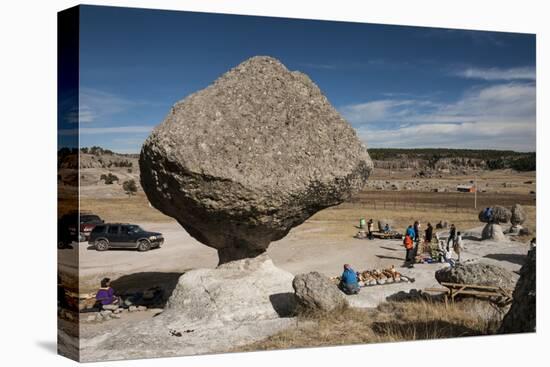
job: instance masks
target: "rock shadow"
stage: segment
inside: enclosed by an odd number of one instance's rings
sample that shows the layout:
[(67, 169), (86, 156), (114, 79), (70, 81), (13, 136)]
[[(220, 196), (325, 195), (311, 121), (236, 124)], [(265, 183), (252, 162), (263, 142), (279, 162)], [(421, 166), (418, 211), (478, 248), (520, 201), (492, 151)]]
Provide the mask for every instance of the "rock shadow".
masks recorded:
[(392, 251), (398, 251), (403, 250), (398, 248), (393, 248), (382, 246), (379, 247), (379, 248)]
[(294, 293), (290, 292), (282, 293), (273, 294), (269, 296), (270, 301), (274, 309), (280, 317), (291, 317), (295, 315), (296, 311), (297, 303), (296, 298)]
[(392, 256), (380, 255), (377, 254), (376, 256), (381, 259), (386, 259), (397, 260), (404, 261), (404, 256), (402, 257), (396, 257)]
[(497, 253), (493, 254), (488, 254), (483, 257), (501, 261), (507, 261), (515, 264), (522, 265), (526, 262), (527, 256), (523, 254), (512, 254)]
[(121, 296), (124, 299), (129, 297), (134, 305), (143, 305), (148, 307), (163, 308), (168, 300), (177, 284), (179, 279), (183, 273), (177, 272), (141, 272), (122, 276), (116, 279), (112, 280), (111, 285), (117, 296)]

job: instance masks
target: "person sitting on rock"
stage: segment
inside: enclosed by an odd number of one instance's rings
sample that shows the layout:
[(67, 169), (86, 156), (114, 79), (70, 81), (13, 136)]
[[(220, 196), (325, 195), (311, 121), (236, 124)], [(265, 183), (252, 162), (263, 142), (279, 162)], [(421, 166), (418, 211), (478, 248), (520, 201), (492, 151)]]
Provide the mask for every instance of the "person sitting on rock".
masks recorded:
[(388, 233), (391, 232), (391, 228), (387, 222), (384, 227), (384, 233)]
[(118, 308), (120, 303), (119, 299), (115, 295), (114, 290), (111, 286), (110, 278), (103, 278), (101, 281), (101, 286), (98, 291), (96, 295), (96, 299), (104, 310), (114, 310)]
[(356, 273), (349, 264), (344, 264), (344, 270), (341, 277), (340, 288), (343, 292), (349, 295), (353, 294), (357, 294), (359, 291), (358, 278)]

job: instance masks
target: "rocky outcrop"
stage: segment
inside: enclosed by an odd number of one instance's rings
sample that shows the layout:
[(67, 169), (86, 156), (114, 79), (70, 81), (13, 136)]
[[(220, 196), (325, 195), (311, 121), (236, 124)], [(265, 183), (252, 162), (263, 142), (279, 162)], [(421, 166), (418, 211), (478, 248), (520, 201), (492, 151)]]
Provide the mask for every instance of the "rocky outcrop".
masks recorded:
[(436, 271), (435, 276), (436, 280), (440, 283), (444, 282), (501, 287), (507, 289), (514, 289), (518, 276), (512, 272), (499, 266), (487, 264), (475, 261), (465, 261), (467, 262), (459, 263), (453, 267), (447, 267)]
[(332, 106), (316, 85), (303, 73), (290, 71), (277, 60), (270, 57), (253, 57), (229, 71), (208, 87), (189, 96), (175, 105), (162, 123), (156, 127), (143, 146), (140, 157), (141, 184), (151, 204), (165, 214), (174, 218), (194, 237), (204, 244), (218, 250), (220, 263), (256, 256), (264, 252), (271, 241), (281, 239), (293, 228), (321, 209), (341, 203), (362, 188), (372, 169), (370, 157), (353, 129)]
[(322, 311), (327, 312), (343, 308), (348, 305), (342, 293), (333, 282), (326, 277), (317, 272), (309, 272), (311, 273), (297, 275), (294, 279), (292, 285), (294, 289), (296, 297), (299, 312), (305, 313), (317, 311)]
[(513, 294), (513, 302), (510, 309), (504, 318), (499, 331), (501, 333), (511, 333), (532, 332), (536, 332), (536, 247), (528, 252), (526, 261), (520, 271), (520, 276)]

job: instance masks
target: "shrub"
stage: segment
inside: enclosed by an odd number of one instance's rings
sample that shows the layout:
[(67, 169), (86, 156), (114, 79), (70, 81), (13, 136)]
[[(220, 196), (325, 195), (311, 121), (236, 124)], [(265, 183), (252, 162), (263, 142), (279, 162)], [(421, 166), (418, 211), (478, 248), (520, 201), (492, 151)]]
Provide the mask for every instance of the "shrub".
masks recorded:
[(124, 181), (123, 184), (123, 188), (126, 193), (130, 196), (136, 193), (137, 191), (137, 186), (135, 180), (131, 179), (127, 181)]
[(116, 181), (119, 181), (119, 178), (111, 173), (107, 174), (109, 175), (102, 174), (100, 177), (100, 180), (104, 180), (105, 182), (105, 184), (113, 184), (115, 180)]

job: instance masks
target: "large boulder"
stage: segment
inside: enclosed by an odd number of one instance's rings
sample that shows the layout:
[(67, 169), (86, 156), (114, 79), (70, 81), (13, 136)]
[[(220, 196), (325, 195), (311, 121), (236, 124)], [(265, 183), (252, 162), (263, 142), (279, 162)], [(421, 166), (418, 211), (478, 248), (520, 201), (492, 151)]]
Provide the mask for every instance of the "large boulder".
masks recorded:
[(536, 332), (536, 247), (528, 252), (526, 261), (520, 271), (520, 276), (513, 294), (513, 302), (510, 309), (504, 318), (499, 331), (501, 333), (509, 333), (532, 332)]
[(223, 75), (211, 85), (175, 104), (163, 122), (155, 128), (142, 147), (140, 158), (141, 184), (151, 204), (165, 214), (174, 218), (194, 237), (204, 244), (218, 250), (220, 263), (259, 255), (265, 251), (270, 243), (283, 237), (293, 228), (321, 209), (341, 203), (363, 187), (373, 167), (365, 146), (360, 142), (354, 130), (339, 114), (309, 77), (297, 71), (290, 71), (276, 59), (269, 57), (253, 57)]
[(518, 226), (524, 223), (527, 217), (526, 213), (522, 206), (519, 204), (515, 204), (511, 209), (511, 224), (514, 226)]
[(345, 307), (347, 302), (342, 293), (333, 282), (326, 277), (317, 272), (312, 272), (304, 274), (300, 274), (295, 277), (292, 283), (295, 293), (299, 312), (325, 311), (326, 312)]
[(500, 224), (491, 223), (487, 223), (482, 230), (482, 240), (491, 240), (499, 242), (507, 240), (506, 239), (506, 237)]
[(456, 266), (443, 268), (435, 272), (435, 278), (440, 283), (444, 282), (476, 285), (501, 287), (507, 289), (514, 289), (518, 276), (514, 273), (506, 269), (499, 266), (484, 263), (476, 261), (467, 261), (462, 263), (458, 263)]
[(508, 209), (504, 207), (500, 206), (493, 206), (492, 209), (492, 215), (489, 219), (485, 215), (485, 209), (479, 212), (478, 218), (481, 222), (488, 223), (497, 223), (495, 224), (504, 223), (509, 223), (512, 216), (512, 212)]

